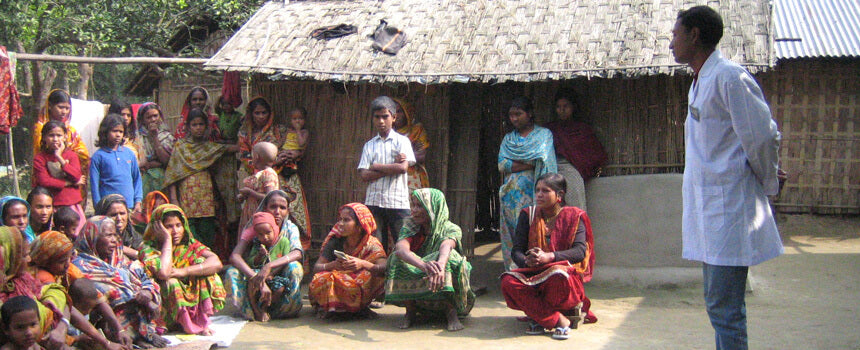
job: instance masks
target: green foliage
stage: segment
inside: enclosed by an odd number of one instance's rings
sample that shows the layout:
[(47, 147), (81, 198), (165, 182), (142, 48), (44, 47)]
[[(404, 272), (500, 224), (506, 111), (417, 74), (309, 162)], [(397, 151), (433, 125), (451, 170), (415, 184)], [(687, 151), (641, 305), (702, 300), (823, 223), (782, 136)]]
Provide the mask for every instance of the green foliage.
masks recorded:
[[(14, 179), (11, 171), (11, 167), (7, 166), (1, 166), (0, 171), (0, 196), (13, 195), (15, 194), (14, 187)], [(31, 168), (28, 166), (18, 166), (18, 174), (19, 190), (22, 198), (26, 198), (31, 189)]]

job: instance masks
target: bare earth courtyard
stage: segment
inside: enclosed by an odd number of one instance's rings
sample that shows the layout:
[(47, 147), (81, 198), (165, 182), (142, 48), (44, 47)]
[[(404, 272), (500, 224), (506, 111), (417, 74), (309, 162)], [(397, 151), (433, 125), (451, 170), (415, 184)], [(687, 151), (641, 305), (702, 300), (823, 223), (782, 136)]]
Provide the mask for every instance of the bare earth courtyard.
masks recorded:
[[(351, 320), (329, 321), (317, 319), (306, 301), (300, 318), (262, 323), (249, 322), (232, 344), (231, 349), (509, 349), (538, 348), (549, 346), (582, 349), (713, 349), (713, 333), (704, 310), (700, 286), (674, 289), (641, 289), (592, 283), (585, 286), (599, 320), (596, 324), (581, 325), (567, 341), (556, 341), (547, 336), (524, 335), (525, 325), (515, 319), (522, 314), (507, 308), (499, 291), (498, 276), (502, 269), (499, 243), (486, 243), (476, 247), (472, 279), (473, 286), (487, 286), (487, 294), (480, 296), (470, 316), (463, 320), (466, 330), (453, 333), (445, 331), (443, 320), (431, 320), (404, 331), (395, 327), (405, 310), (389, 305), (379, 310), (377, 320)], [(747, 296), (750, 349), (860, 349), (860, 224), (860, 217), (825, 217), (806, 215), (780, 215), (778, 221), (786, 250), (785, 255), (751, 269), (754, 291)], [(600, 249), (596, 246), (598, 259), (595, 274), (600, 274)], [(222, 312), (233, 312), (230, 307)]]

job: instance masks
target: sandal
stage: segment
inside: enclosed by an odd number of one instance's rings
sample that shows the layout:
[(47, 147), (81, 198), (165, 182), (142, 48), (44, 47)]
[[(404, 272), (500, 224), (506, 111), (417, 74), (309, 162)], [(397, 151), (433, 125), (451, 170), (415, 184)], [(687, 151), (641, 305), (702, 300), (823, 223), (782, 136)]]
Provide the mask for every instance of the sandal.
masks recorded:
[(570, 327), (556, 327), (553, 332), (552, 337), (552, 339), (561, 340), (565, 340), (569, 339), (569, 335)]
[(540, 325), (536, 322), (532, 320), (528, 320), (528, 324), (527, 329), (525, 333), (528, 335), (541, 335), (545, 333), (545, 328)]

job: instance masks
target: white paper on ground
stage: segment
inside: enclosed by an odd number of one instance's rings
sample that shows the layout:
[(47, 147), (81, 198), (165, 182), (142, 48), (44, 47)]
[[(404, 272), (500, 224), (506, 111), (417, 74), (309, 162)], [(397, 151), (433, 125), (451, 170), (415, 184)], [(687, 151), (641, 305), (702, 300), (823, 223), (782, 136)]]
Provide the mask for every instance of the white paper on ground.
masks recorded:
[(199, 340), (206, 340), (215, 342), (218, 347), (229, 347), (247, 322), (248, 321), (228, 316), (219, 315), (210, 317), (210, 328), (213, 332), (213, 336), (206, 336), (187, 334), (181, 334), (165, 335), (164, 337), (169, 341), (169, 345), (176, 345), (187, 342)]

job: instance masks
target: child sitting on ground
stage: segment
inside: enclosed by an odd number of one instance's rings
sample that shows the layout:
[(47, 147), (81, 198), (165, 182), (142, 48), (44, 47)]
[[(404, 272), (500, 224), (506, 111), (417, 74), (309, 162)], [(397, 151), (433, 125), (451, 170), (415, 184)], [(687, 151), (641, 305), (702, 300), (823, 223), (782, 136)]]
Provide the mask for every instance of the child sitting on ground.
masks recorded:
[[(76, 309), (89, 321), (90, 319), (89, 315), (95, 308), (98, 305), (105, 302), (105, 298), (97, 291), (95, 284), (92, 280), (82, 278), (74, 281), (69, 288), (69, 296), (72, 306)], [(76, 328), (70, 328), (68, 334), (74, 339), (72, 344), (77, 348), (86, 349), (101, 349), (104, 344), (107, 340), (104, 338), (96, 339), (82, 332)], [(122, 330), (115, 330), (114, 333), (118, 333)], [(119, 344), (110, 344), (114, 346)]]
[(79, 214), (69, 207), (59, 207), (53, 216), (53, 224), (54, 230), (64, 233), (68, 237), (70, 241), (74, 242), (78, 235), (78, 229), (80, 222)]
[(267, 142), (259, 142), (252, 148), (252, 165), (255, 169), (255, 173), (243, 179), (237, 199), (243, 201), (242, 214), (239, 224), (239, 228), (244, 228), (255, 212), (260, 200), (262, 200), (268, 192), (279, 188), (279, 180), (277, 172), (272, 167), (277, 157), (278, 149), (274, 144)]
[(9, 299), (0, 307), (0, 318), (2, 318), (2, 329), (6, 339), (8, 342), (1, 347), (0, 350), (36, 350), (43, 349), (37, 342), (41, 329), (37, 303), (33, 299), (27, 296), (20, 295)]

